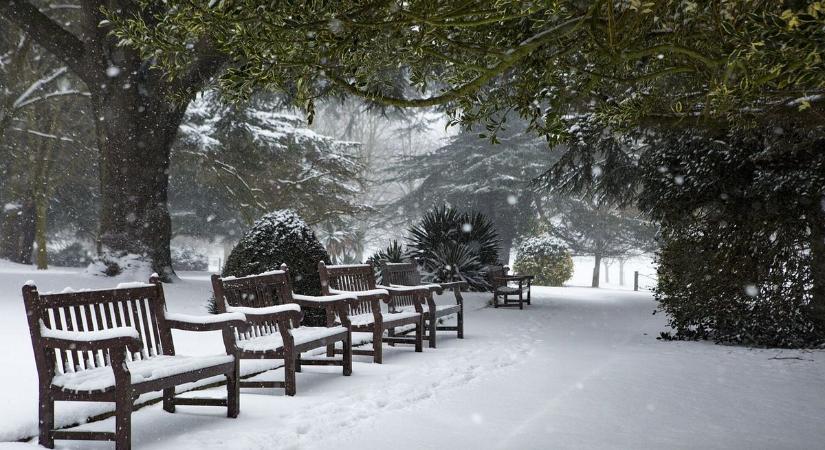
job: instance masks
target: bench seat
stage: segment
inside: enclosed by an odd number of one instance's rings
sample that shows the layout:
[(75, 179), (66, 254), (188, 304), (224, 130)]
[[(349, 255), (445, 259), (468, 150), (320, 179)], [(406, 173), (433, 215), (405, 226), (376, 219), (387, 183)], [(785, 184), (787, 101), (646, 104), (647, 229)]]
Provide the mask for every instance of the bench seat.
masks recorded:
[[(454, 305), (435, 305), (436, 317), (443, 317), (448, 315), (455, 314), (459, 313), (462, 309), (460, 305), (452, 304)], [(414, 306), (406, 306), (398, 309), (398, 310), (404, 312), (414, 312)], [(429, 315), (431, 310), (425, 309), (424, 314)]]
[[(312, 327), (303, 326), (288, 330), (293, 337), (296, 349), (300, 347), (304, 344), (320, 341), (324, 341), (322, 345), (326, 345), (326, 341), (335, 342), (346, 336), (347, 330), (345, 326), (325, 327)], [(244, 352), (271, 352), (284, 347), (283, 339), (280, 333), (273, 333), (271, 334), (240, 340), (237, 345)], [(317, 345), (312, 348), (317, 348)]]
[[(381, 316), (384, 324), (390, 324), (400, 322), (411, 323), (415, 323), (421, 315), (413, 310), (415, 309), (409, 311), (393, 313), (382, 312)], [(353, 327), (357, 328), (372, 325), (375, 320), (373, 313), (367, 313), (350, 316), (350, 321)]]
[[(127, 361), (126, 365), (129, 370), (132, 385), (158, 380), (223, 365), (232, 365), (235, 358), (231, 355), (221, 354), (223, 355), (202, 356), (160, 355), (141, 360)], [(115, 389), (115, 376), (113, 370), (109, 365), (77, 372), (60, 374), (53, 377), (51, 385), (65, 391), (78, 392), (110, 391)]]

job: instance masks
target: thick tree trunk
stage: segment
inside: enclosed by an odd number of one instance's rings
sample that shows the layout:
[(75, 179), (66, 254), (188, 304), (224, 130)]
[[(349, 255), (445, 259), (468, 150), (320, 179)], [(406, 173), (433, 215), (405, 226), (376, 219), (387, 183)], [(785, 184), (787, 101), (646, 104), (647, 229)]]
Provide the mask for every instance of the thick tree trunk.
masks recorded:
[[(183, 106), (170, 104), (157, 96), (146, 95), (146, 87), (129, 75), (108, 88), (92, 92), (92, 102), (99, 121), (97, 137), (100, 154), (100, 187), (101, 197), (100, 240), (105, 250), (118, 255), (125, 253), (139, 255), (151, 261), (152, 269), (168, 280), (174, 277), (169, 246), (171, 238), (171, 221), (167, 205), (170, 151), (185, 110)], [(119, 70), (126, 73), (141, 70), (134, 67), (126, 67)]]
[(821, 333), (825, 333), (825, 195), (818, 204), (815, 202), (809, 215), (809, 224), (811, 231), (811, 271), (813, 280), (812, 295), (812, 299), (810, 304), (812, 316), (819, 326)]
[(593, 270), (592, 282), (591, 287), (598, 288), (600, 283), (600, 268), (602, 260), (602, 254), (594, 254), (595, 262)]

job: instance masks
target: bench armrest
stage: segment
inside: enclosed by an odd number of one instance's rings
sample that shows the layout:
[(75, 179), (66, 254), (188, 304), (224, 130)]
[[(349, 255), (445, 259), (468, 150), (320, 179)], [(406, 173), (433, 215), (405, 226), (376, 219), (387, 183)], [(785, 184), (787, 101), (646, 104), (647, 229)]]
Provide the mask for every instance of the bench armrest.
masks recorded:
[(41, 333), (41, 342), (48, 348), (68, 350), (94, 351), (115, 348), (125, 348), (132, 352), (138, 352), (144, 347), (140, 340), (138, 331), (133, 327), (118, 327), (105, 330), (93, 331), (78, 331), (56, 330), (46, 327), (41, 319), (40, 323)]
[(188, 331), (220, 331), (229, 329), (229, 327), (234, 327), (245, 331), (248, 327), (246, 318), (243, 313), (231, 312), (219, 314), (201, 315), (191, 315), (165, 312), (164, 317), (167, 324), (170, 328)]
[(455, 282), (451, 282), (439, 283), (442, 288), (445, 289), (450, 289), (466, 287), (469, 284), (465, 281), (453, 281)]
[(304, 306), (309, 306), (322, 308), (332, 304), (341, 303), (346, 303), (359, 300), (357, 296), (353, 294), (340, 294), (316, 296), (297, 294), (293, 293), (293, 300), (298, 304)]
[(333, 289), (329, 289), (332, 294), (339, 294), (353, 296), (357, 297), (357, 299), (362, 301), (367, 300), (384, 300), (388, 299), (390, 294), (386, 289), (380, 288), (373, 289), (364, 291), (349, 291)]
[(228, 313), (239, 313), (245, 316), (248, 323), (252, 324), (268, 322), (295, 321), (296, 325), (300, 322), (302, 318), (301, 307), (295, 303), (288, 303), (288, 304), (268, 306), (266, 307), (251, 307), (227, 306)]

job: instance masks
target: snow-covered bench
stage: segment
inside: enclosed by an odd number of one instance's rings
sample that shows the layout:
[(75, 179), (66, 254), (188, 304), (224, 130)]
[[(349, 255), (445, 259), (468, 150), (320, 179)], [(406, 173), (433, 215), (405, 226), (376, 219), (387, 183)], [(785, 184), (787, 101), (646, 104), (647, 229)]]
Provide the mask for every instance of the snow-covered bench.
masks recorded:
[[(327, 295), (338, 294), (354, 295), (358, 298), (347, 302), (351, 331), (373, 333), (373, 350), (353, 350), (353, 354), (373, 356), (374, 363), (382, 363), (382, 342), (393, 344), (414, 344), (416, 353), (423, 351), (423, 315), (422, 302), (426, 302), (426, 298), (429, 294), (429, 289), (417, 287), (399, 287), (377, 286), (373, 269), (371, 264), (342, 265), (326, 265), (322, 260), (318, 265), (321, 282), (322, 292)], [(412, 302), (412, 310), (400, 311), (390, 311), (390, 306), (394, 300), (401, 297), (410, 297)], [(392, 335), (392, 329), (414, 324), (414, 337)], [(382, 310), (381, 302), (387, 303), (388, 307), (386, 311)], [(328, 323), (332, 323), (335, 318), (327, 315)], [(333, 349), (328, 346), (328, 355), (332, 355)], [(389, 330), (390, 335), (384, 337), (384, 330)]]
[[(495, 308), (503, 307), (516, 306), (523, 310), (524, 303), (531, 305), (531, 284), (534, 276), (530, 275), (508, 275), (509, 268), (506, 266), (494, 265), (487, 267), (487, 276), (494, 296), (493, 301)], [(503, 302), (499, 304), (499, 297), (503, 297)], [(511, 300), (509, 296), (518, 296)]]
[[(431, 348), (436, 348), (436, 341), (437, 331), (456, 331), (458, 339), (463, 339), (463, 300), (460, 289), (468, 284), (462, 281), (433, 284), (422, 284), (420, 275), (415, 263), (384, 263), (381, 268), (382, 281), (391, 286), (403, 286), (422, 287), (428, 289), (424, 311), (424, 319), (426, 326), (426, 337)], [(391, 312), (405, 311), (414, 309), (415, 295), (402, 294), (395, 297), (389, 306)], [(455, 297), (455, 304), (439, 305), (435, 303), (433, 293), (440, 294), (447, 289), (451, 289)], [(439, 319), (451, 315), (457, 315), (457, 326), (438, 326)]]
[[(176, 356), (171, 329), (195, 331), (226, 330), (231, 327), (245, 328), (245, 317), (240, 313), (198, 316), (180, 315), (166, 312), (163, 287), (154, 275), (150, 283), (130, 283), (114, 289), (74, 291), (67, 289), (59, 293), (39, 293), (34, 283), (28, 283), (22, 288), (39, 379), (39, 444), (53, 449), (55, 439), (114, 441), (117, 450), (130, 449), (131, 415), (134, 398), (147, 392), (163, 390), (163, 409), (173, 413), (176, 404), (213, 406), (226, 406), (228, 417), (237, 417), (239, 410), (239, 367), (234, 341), (224, 341), (225, 353), (212, 356)], [(115, 432), (54, 430), (54, 407), (55, 401), (115, 402)], [(221, 375), (227, 378), (227, 399), (175, 398), (175, 386)]]
[[(284, 359), (285, 381), (240, 381), (241, 387), (273, 388), (284, 388), (286, 394), (292, 396), (296, 394), (296, 372), (301, 372), (301, 365), (341, 365), (344, 377), (352, 374), (352, 350), (346, 302), (355, 298), (347, 295), (313, 296), (293, 294), (287, 266), (282, 265), (280, 270), (244, 277), (226, 277), (212, 276), (212, 284), (218, 312), (240, 312), (246, 316), (250, 327), (247, 332), (232, 331), (227, 338), (236, 339), (241, 359)], [(315, 327), (301, 326), (302, 316), (300, 305), (325, 309), (328, 315), (338, 314), (342, 319), (340, 324), (327, 327)], [(333, 345), (337, 342), (342, 342), (342, 359), (301, 359), (301, 353)]]

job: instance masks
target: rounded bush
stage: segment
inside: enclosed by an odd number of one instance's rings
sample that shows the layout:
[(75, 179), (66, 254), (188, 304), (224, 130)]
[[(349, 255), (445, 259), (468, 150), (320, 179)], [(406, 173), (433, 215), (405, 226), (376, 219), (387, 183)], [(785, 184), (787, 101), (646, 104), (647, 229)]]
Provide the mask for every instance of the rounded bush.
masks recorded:
[(547, 286), (560, 286), (573, 275), (573, 260), (568, 250), (549, 236), (544, 235), (528, 238), (522, 241), (517, 250), (517, 257), (513, 269), (517, 273), (535, 276), (532, 284)]
[[(306, 295), (321, 295), (321, 288), (317, 265), (320, 260), (330, 264), (330, 257), (309, 226), (293, 210), (279, 210), (267, 214), (261, 218), (246, 232), (227, 259), (221, 276), (247, 276), (278, 269), (284, 262), (289, 268), (294, 292)], [(323, 325), (325, 320), (322, 312), (305, 308), (305, 322), (314, 325)]]

